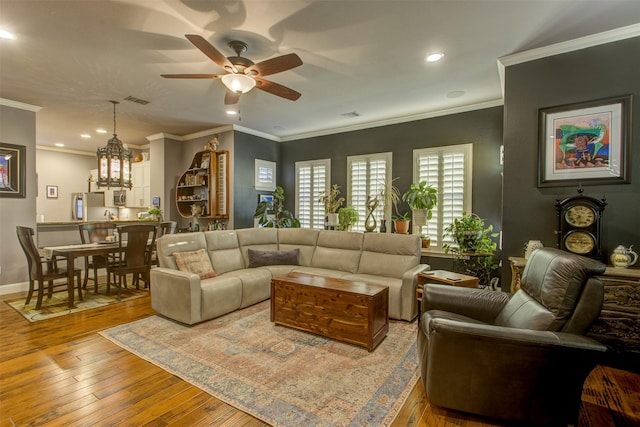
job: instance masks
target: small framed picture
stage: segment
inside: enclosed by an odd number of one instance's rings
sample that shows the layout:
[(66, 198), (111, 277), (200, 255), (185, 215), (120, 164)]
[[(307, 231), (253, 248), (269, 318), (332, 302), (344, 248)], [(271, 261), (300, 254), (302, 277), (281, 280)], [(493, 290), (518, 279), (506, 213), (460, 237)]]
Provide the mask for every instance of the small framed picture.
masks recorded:
[(46, 197), (49, 198), (58, 198), (58, 186), (51, 185), (47, 185), (46, 188)]
[(255, 159), (255, 190), (261, 190), (274, 191), (276, 188), (276, 163), (270, 161)]

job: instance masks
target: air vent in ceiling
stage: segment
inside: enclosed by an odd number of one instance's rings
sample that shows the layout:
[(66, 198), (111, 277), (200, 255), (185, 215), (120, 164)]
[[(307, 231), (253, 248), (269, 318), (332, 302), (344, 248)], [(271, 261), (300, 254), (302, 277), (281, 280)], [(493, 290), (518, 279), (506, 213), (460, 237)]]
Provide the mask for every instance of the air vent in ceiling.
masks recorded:
[(125, 100), (143, 105), (146, 105), (150, 103), (150, 102), (133, 96), (129, 96), (125, 98)]

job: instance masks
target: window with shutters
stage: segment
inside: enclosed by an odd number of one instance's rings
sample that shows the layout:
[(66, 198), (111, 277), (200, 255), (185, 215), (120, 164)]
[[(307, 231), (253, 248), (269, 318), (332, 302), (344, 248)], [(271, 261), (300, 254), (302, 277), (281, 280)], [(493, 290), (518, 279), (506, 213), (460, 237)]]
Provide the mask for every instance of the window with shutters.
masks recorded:
[[(380, 153), (365, 155), (348, 157), (348, 205), (353, 207), (359, 212), (359, 220), (357, 224), (352, 227), (352, 231), (365, 231), (366, 205), (368, 197), (374, 198), (378, 195), (386, 183), (390, 181), (392, 160), (392, 153)], [(374, 213), (378, 227), (383, 216), (382, 206), (379, 204)]]
[(296, 174), (296, 216), (300, 221), (301, 227), (305, 228), (324, 229), (324, 208), (323, 204), (319, 202), (320, 193), (329, 190), (330, 164), (330, 159), (296, 162), (295, 166)]
[[(431, 239), (431, 248), (442, 251), (444, 229), (452, 223), (454, 219), (462, 217), (463, 212), (472, 212), (471, 200), (472, 176), (472, 144), (459, 145), (414, 150), (414, 182), (418, 183), (424, 181), (436, 188), (438, 192), (438, 202), (436, 207), (433, 211), (433, 217), (422, 229), (422, 233), (428, 235)], [(412, 231), (416, 234), (421, 233), (418, 226)]]

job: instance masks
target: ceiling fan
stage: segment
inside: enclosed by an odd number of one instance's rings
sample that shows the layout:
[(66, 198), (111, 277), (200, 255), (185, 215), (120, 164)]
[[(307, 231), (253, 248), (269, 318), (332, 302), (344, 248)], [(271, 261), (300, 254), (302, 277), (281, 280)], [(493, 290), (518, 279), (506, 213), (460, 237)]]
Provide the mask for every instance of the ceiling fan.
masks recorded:
[(213, 61), (226, 70), (227, 74), (163, 74), (162, 77), (167, 78), (214, 79), (220, 78), (226, 87), (225, 104), (230, 105), (238, 102), (241, 94), (246, 93), (254, 87), (277, 96), (294, 101), (301, 96), (299, 92), (274, 82), (261, 78), (263, 77), (292, 69), (303, 64), (299, 56), (293, 53), (266, 60), (256, 64), (252, 61), (239, 55), (247, 50), (247, 44), (241, 41), (235, 40), (228, 42), (229, 47), (234, 50), (237, 56), (226, 57), (206, 40), (198, 35), (186, 34), (186, 38)]

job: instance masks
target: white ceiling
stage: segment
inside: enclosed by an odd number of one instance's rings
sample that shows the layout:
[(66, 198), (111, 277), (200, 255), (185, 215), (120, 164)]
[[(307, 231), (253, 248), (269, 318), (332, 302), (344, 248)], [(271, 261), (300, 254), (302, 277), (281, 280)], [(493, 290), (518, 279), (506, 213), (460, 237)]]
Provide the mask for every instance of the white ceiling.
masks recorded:
[[(117, 110), (117, 132), (120, 139), (131, 145), (145, 145), (147, 136), (162, 132), (181, 136), (233, 123), (284, 140), (411, 117), (418, 117), (445, 110), (458, 110), (501, 103), (501, 84), (496, 59), (508, 55), (640, 23), (640, 0), (413, 0), (344, 0), (336, 1), (288, 0), (0, 0), (0, 28), (15, 33), (16, 40), (0, 40), (0, 98), (42, 107), (36, 114), (37, 145), (50, 146), (59, 141), (71, 150), (92, 151), (105, 144), (113, 130), (112, 99), (121, 102)], [(223, 71), (185, 38), (185, 34), (200, 34), (229, 57), (234, 54), (225, 43), (236, 38), (250, 45), (243, 55), (255, 62), (293, 52), (302, 58), (304, 65), (267, 78), (303, 93), (295, 103), (256, 89), (240, 97), (241, 122), (224, 114), (224, 88), (220, 80), (170, 80), (159, 77), (165, 73), (219, 73)], [(426, 64), (423, 57), (434, 51), (443, 51), (446, 56), (440, 63)], [(151, 102), (145, 106), (123, 100), (129, 95)], [(95, 128), (107, 128), (109, 135), (96, 135)], [(90, 140), (81, 139), (81, 132), (93, 135)], [(354, 111), (359, 117), (344, 117)]]

